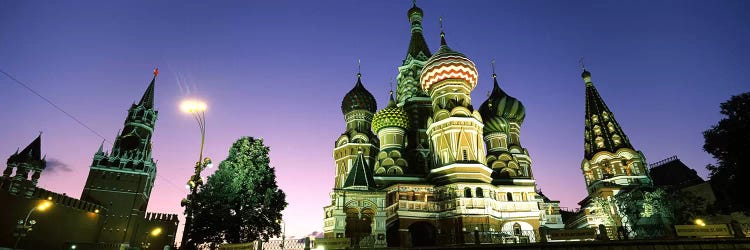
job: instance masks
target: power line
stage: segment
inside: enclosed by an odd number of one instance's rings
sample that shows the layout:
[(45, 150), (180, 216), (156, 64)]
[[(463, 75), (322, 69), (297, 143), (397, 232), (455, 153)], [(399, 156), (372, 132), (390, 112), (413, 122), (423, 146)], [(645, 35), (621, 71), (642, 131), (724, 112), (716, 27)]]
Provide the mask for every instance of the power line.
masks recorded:
[[(112, 144), (108, 139), (93, 129), (71, 114), (64, 110), (59, 106), (54, 103), (50, 100), (16, 78), (0, 68), (0, 72), (15, 82), (39, 97), (52, 106), (88, 130), (110, 144)], [(170, 180), (164, 177), (157, 174), (157, 178), (158, 177), (170, 184), (177, 190), (182, 190), (175, 184)]]
[(93, 133), (101, 138), (105, 141), (109, 142), (106, 137), (103, 136), (91, 128), (75, 117), (71, 114), (67, 112), (57, 105), (50, 100), (46, 98), (30, 87), (14, 77), (8, 73), (1, 69), (0, 68), (0, 72), (2, 73), (12, 80), (28, 90), (48, 103), (58, 110), (60, 111)]

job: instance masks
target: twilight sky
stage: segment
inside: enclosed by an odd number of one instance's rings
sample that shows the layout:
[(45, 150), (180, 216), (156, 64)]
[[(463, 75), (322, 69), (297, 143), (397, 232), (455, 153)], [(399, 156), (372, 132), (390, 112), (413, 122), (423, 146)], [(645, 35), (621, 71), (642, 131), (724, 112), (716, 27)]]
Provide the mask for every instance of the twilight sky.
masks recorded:
[[(195, 120), (179, 112), (178, 102), (186, 97), (198, 97), (208, 101), (206, 154), (217, 162), (225, 158), (232, 142), (243, 135), (262, 137), (271, 148), (271, 161), (277, 172), (278, 184), (287, 194), (289, 205), (284, 212), (288, 235), (300, 236), (322, 228), (323, 206), (329, 203), (334, 171), (332, 147), (345, 126), (340, 109), (341, 98), (356, 82), (356, 60), (362, 59), (363, 84), (375, 95), (381, 108), (386, 104), (389, 85), (406, 53), (409, 40), (409, 25), (406, 15), (412, 1), (219, 1), (0, 1), (0, 68), (21, 80), (110, 140), (121, 130), (128, 106), (138, 100), (150, 81), (152, 68), (159, 66), (161, 72), (156, 85), (156, 104), (159, 114), (153, 143), (158, 175), (148, 211), (182, 214), (179, 200), (187, 194), (184, 184), (192, 172), (200, 140)], [(521, 143), (530, 150), (536, 182), (546, 195), (572, 209), (586, 195), (580, 168), (583, 152), (584, 85), (578, 60), (583, 56), (595, 84), (634, 146), (653, 162), (675, 155), (706, 178), (705, 165), (714, 161), (702, 149), (702, 132), (720, 119), (718, 104), (735, 95), (750, 90), (750, 1), (504, 1), (440, 1), (421, 1), (417, 4), (425, 11), (424, 33), (432, 52), (439, 46), (439, 16), (444, 16), (447, 43), (477, 63), (481, 80), (472, 95), (475, 107), (482, 103), (491, 87), (490, 60), (495, 59), (501, 87), (524, 103), (528, 115), (522, 127)], [(6, 159), (19, 147), (23, 148), (43, 130), (43, 153), (47, 153), (48, 167), (40, 179), (41, 187), (79, 198), (92, 157), (102, 140), (8, 78), (0, 74), (0, 159)]]

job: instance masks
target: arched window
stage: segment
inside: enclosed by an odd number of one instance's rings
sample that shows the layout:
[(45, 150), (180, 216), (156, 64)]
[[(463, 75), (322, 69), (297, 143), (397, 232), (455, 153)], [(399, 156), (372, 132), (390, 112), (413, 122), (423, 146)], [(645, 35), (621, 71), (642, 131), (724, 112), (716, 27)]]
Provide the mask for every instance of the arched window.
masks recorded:
[(513, 231), (515, 235), (521, 235), (522, 233), (521, 227), (519, 223), (515, 223), (513, 226)]
[(506, 194), (507, 201), (513, 201), (513, 197), (512, 193), (509, 192), (507, 193)]
[(477, 187), (476, 190), (476, 197), (479, 198), (483, 198), (483, 191), (481, 187)]
[(471, 193), (471, 189), (468, 187), (466, 187), (464, 191), (464, 197), (469, 198), (473, 197), (472, 196)]

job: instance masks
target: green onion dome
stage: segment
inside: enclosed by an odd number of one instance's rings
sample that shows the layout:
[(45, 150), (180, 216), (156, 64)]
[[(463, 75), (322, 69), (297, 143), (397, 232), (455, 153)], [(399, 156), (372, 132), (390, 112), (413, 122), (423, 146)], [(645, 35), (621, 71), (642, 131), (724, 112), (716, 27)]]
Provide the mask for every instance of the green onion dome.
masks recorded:
[(517, 99), (507, 94), (499, 87), (496, 76), (493, 73), (494, 83), (493, 89), (488, 99), (480, 106), (479, 111), (484, 123), (484, 133), (486, 134), (496, 132), (507, 132), (507, 127), (509, 122), (515, 122), (519, 124), (523, 123), (525, 116), (525, 109), (522, 103)]
[(415, 5), (417, 4), (413, 2), (413, 6), (409, 9), (407, 13), (407, 17), (409, 17), (410, 21), (413, 15), (418, 15), (418, 17), (420, 20), (423, 15), (423, 10)]
[(342, 101), (341, 108), (344, 115), (354, 110), (366, 110), (372, 113), (376, 112), (377, 106), (376, 101), (374, 97), (363, 85), (361, 81), (361, 74), (358, 73), (358, 77), (357, 82), (354, 87), (345, 95)]
[(429, 93), (431, 88), (434, 84), (447, 79), (461, 79), (468, 83), (469, 90), (472, 90), (476, 87), (478, 74), (474, 63), (464, 55), (461, 53), (450, 49), (445, 41), (444, 33), (441, 33), (441, 46), (439, 50), (427, 60), (421, 74), (421, 85), (424, 90)]
[(372, 132), (377, 133), (380, 129), (388, 127), (397, 127), (401, 128), (405, 130), (408, 129), (409, 123), (408, 116), (402, 107), (398, 107), (395, 102), (393, 98), (392, 91), (391, 93), (390, 100), (388, 106), (385, 108), (376, 112), (373, 117), (372, 124)]

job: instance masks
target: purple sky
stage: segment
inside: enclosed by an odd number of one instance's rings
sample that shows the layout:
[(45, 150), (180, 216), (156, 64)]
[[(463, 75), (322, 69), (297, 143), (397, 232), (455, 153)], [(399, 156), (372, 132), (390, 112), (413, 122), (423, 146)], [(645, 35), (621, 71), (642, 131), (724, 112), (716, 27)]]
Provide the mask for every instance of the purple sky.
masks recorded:
[[(199, 135), (194, 119), (179, 112), (178, 101), (192, 95), (208, 101), (206, 154), (218, 162), (225, 157), (232, 142), (243, 135), (262, 137), (271, 148), (271, 164), (276, 167), (279, 186), (286, 192), (289, 205), (284, 213), (289, 235), (302, 235), (322, 228), (323, 208), (328, 202), (333, 179), (332, 145), (345, 126), (340, 109), (341, 98), (356, 83), (356, 59), (361, 58), (364, 85), (377, 97), (381, 109), (386, 103), (389, 85), (407, 51), (410, 27), (405, 15), (412, 1), (270, 1), (254, 2), (176, 1), (168, 2), (140, 1), (0, 1), (0, 66), (111, 140), (122, 127), (128, 105), (138, 100), (147, 86), (154, 66), (161, 68), (156, 87), (156, 105), (160, 113), (153, 142), (158, 175), (148, 210), (181, 214), (180, 200), (187, 192), (184, 187), (198, 153)], [(578, 60), (583, 56), (600, 92), (634, 146), (653, 162), (675, 155), (705, 178), (710, 156), (702, 151), (702, 132), (720, 119), (718, 104), (737, 94), (750, 90), (750, 1), (523, 1), (456, 2), (452, 1), (419, 1), (425, 13), (424, 30), (431, 51), (439, 47), (439, 16), (444, 16), (447, 41), (452, 48), (464, 53), (479, 66), (480, 82), (472, 97), (475, 108), (484, 101), (491, 86), (490, 59), (495, 59), (501, 86), (528, 108), (521, 139), (530, 152), (537, 183), (550, 198), (560, 200), (565, 207), (575, 208), (586, 192), (580, 170), (583, 151), (584, 85)], [(5, 159), (44, 130), (43, 153), (68, 167), (50, 167), (41, 177), (40, 186), (75, 197), (80, 196), (91, 159), (102, 140), (8, 78), (0, 74), (0, 117), (4, 117), (0, 133), (0, 158)]]

